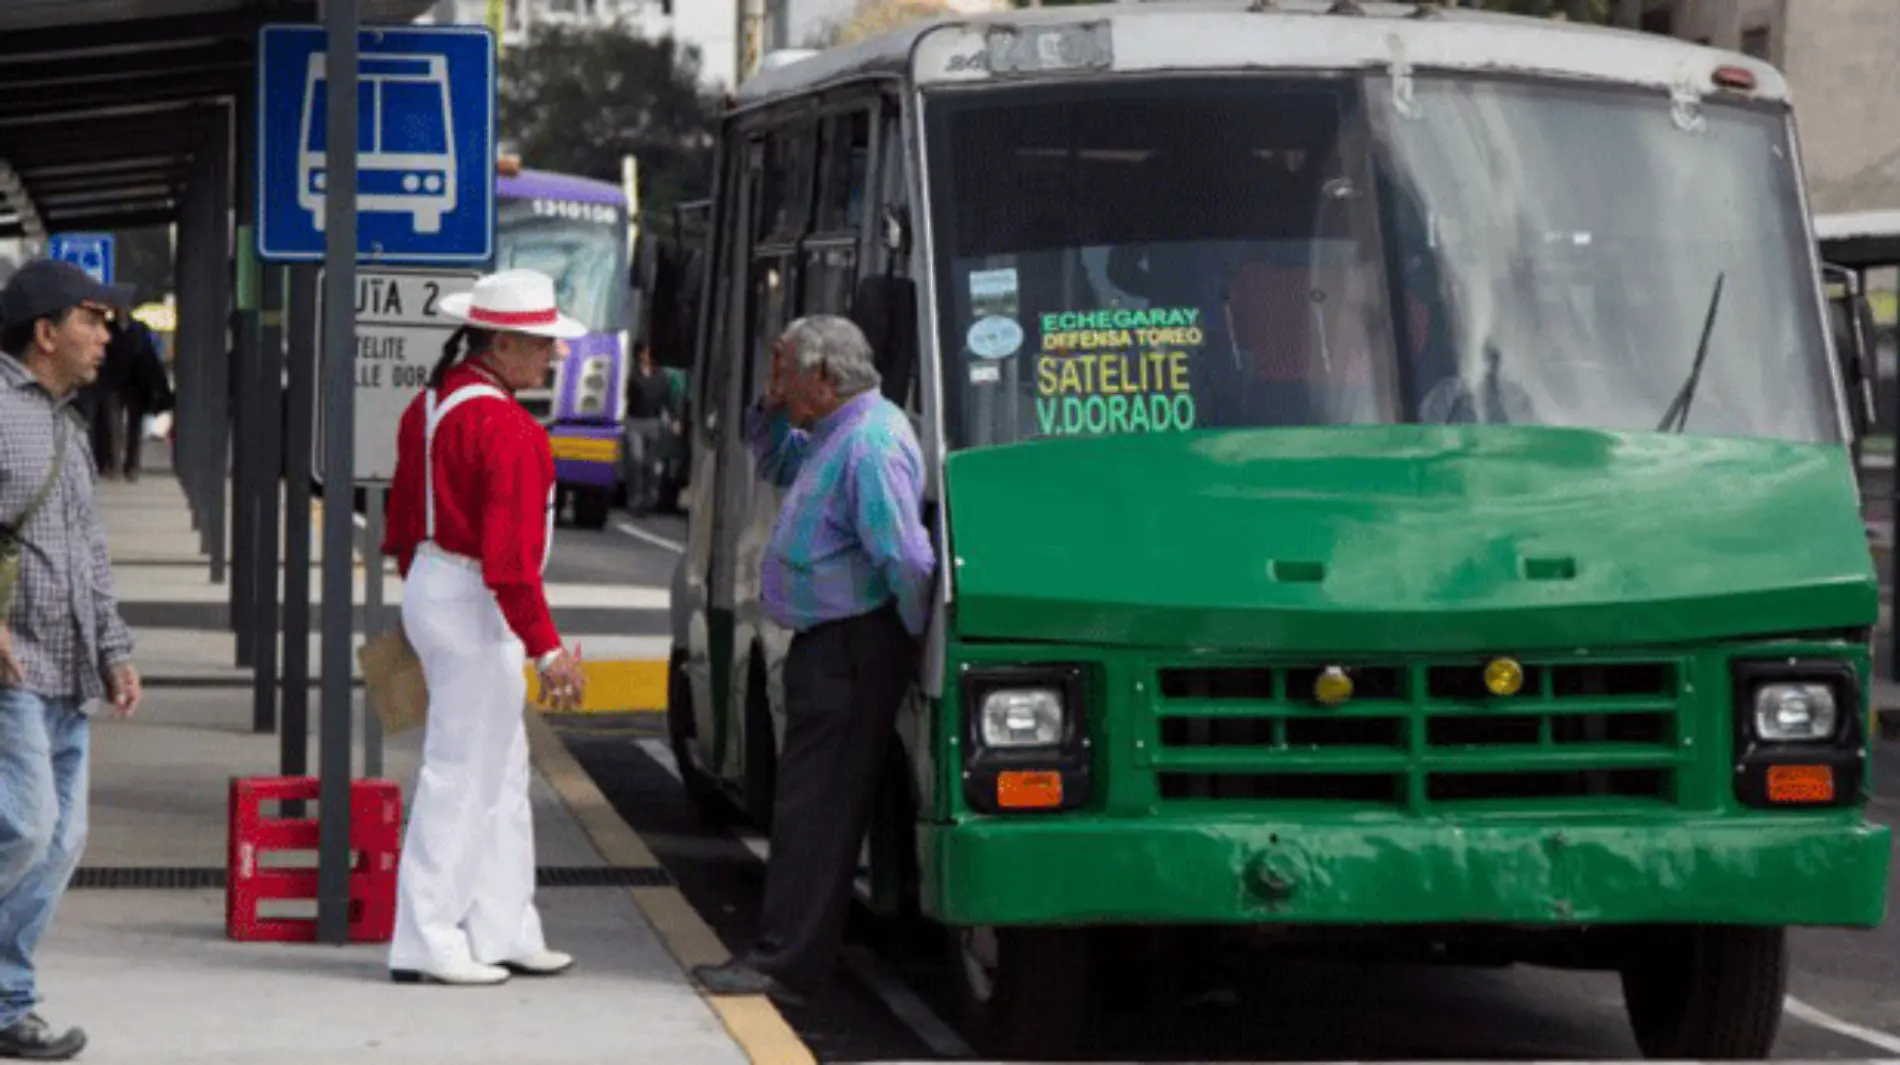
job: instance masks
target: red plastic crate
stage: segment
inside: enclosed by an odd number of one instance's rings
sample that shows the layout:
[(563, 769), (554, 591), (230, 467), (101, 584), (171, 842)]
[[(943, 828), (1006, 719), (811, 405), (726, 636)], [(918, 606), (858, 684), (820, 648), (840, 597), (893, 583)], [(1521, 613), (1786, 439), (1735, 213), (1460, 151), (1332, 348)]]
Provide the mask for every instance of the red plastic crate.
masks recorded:
[[(316, 939), (316, 920), (309, 918), (261, 918), (257, 911), (264, 900), (316, 899), (318, 886), (317, 868), (261, 867), (261, 855), (277, 851), (317, 851), (320, 837), (319, 818), (264, 817), (261, 807), (264, 802), (320, 799), (320, 781), (314, 776), (235, 778), (230, 781), (226, 896), (226, 929), (228, 938), (243, 941), (311, 942)], [(401, 838), (401, 792), (395, 781), (357, 780), (351, 782), (349, 905), (348, 936), (355, 942), (387, 942), (393, 934), (397, 875)]]

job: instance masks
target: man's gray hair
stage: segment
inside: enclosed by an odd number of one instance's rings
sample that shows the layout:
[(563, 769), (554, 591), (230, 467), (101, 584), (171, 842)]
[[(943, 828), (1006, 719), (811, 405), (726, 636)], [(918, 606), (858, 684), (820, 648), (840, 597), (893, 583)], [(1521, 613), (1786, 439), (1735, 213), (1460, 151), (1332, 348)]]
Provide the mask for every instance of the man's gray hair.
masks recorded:
[(815, 315), (794, 320), (784, 331), (783, 339), (789, 345), (800, 374), (811, 375), (824, 367), (839, 393), (854, 394), (878, 387), (881, 383), (881, 376), (875, 365), (869, 341), (859, 327), (849, 319), (833, 315)]

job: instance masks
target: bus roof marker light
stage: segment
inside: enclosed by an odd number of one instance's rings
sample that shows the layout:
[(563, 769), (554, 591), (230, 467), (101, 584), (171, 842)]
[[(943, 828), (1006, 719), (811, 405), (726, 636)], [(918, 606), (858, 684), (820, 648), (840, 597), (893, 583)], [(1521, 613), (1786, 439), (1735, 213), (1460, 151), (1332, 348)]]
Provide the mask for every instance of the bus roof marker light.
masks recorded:
[(1741, 66), (1733, 65), (1725, 65), (1715, 69), (1710, 78), (1718, 88), (1752, 93), (1757, 87), (1757, 80), (1753, 71)]

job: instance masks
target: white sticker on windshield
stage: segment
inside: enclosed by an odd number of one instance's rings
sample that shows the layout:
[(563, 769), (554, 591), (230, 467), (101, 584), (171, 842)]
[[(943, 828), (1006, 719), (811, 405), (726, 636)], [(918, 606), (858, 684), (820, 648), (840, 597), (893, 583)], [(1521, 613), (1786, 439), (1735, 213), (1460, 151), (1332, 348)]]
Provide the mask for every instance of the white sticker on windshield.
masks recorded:
[(971, 272), (969, 279), (972, 301), (980, 305), (989, 300), (1013, 300), (1018, 291), (1018, 274), (1014, 267)]
[(1001, 377), (1001, 366), (993, 362), (988, 362), (971, 365), (969, 373), (969, 378), (972, 384), (997, 383)]
[(967, 347), (976, 356), (987, 359), (1000, 359), (1014, 354), (1021, 349), (1024, 338), (1024, 332), (1020, 324), (1011, 318), (990, 316), (979, 319), (967, 333)]

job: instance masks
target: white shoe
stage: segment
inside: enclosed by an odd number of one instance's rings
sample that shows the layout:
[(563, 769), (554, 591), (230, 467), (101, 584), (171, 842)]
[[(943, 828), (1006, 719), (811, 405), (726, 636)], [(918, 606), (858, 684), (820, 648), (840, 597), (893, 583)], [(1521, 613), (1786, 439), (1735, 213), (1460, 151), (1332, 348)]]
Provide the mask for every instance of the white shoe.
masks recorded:
[(519, 958), (505, 960), (500, 963), (506, 970), (515, 974), (537, 976), (553, 975), (564, 971), (573, 966), (575, 960), (571, 955), (557, 951), (544, 949)]
[(436, 969), (391, 969), (391, 979), (398, 983), (420, 983), (427, 982), (458, 986), (476, 986), (500, 984), (507, 981), (511, 974), (508, 969), (467, 961)]

